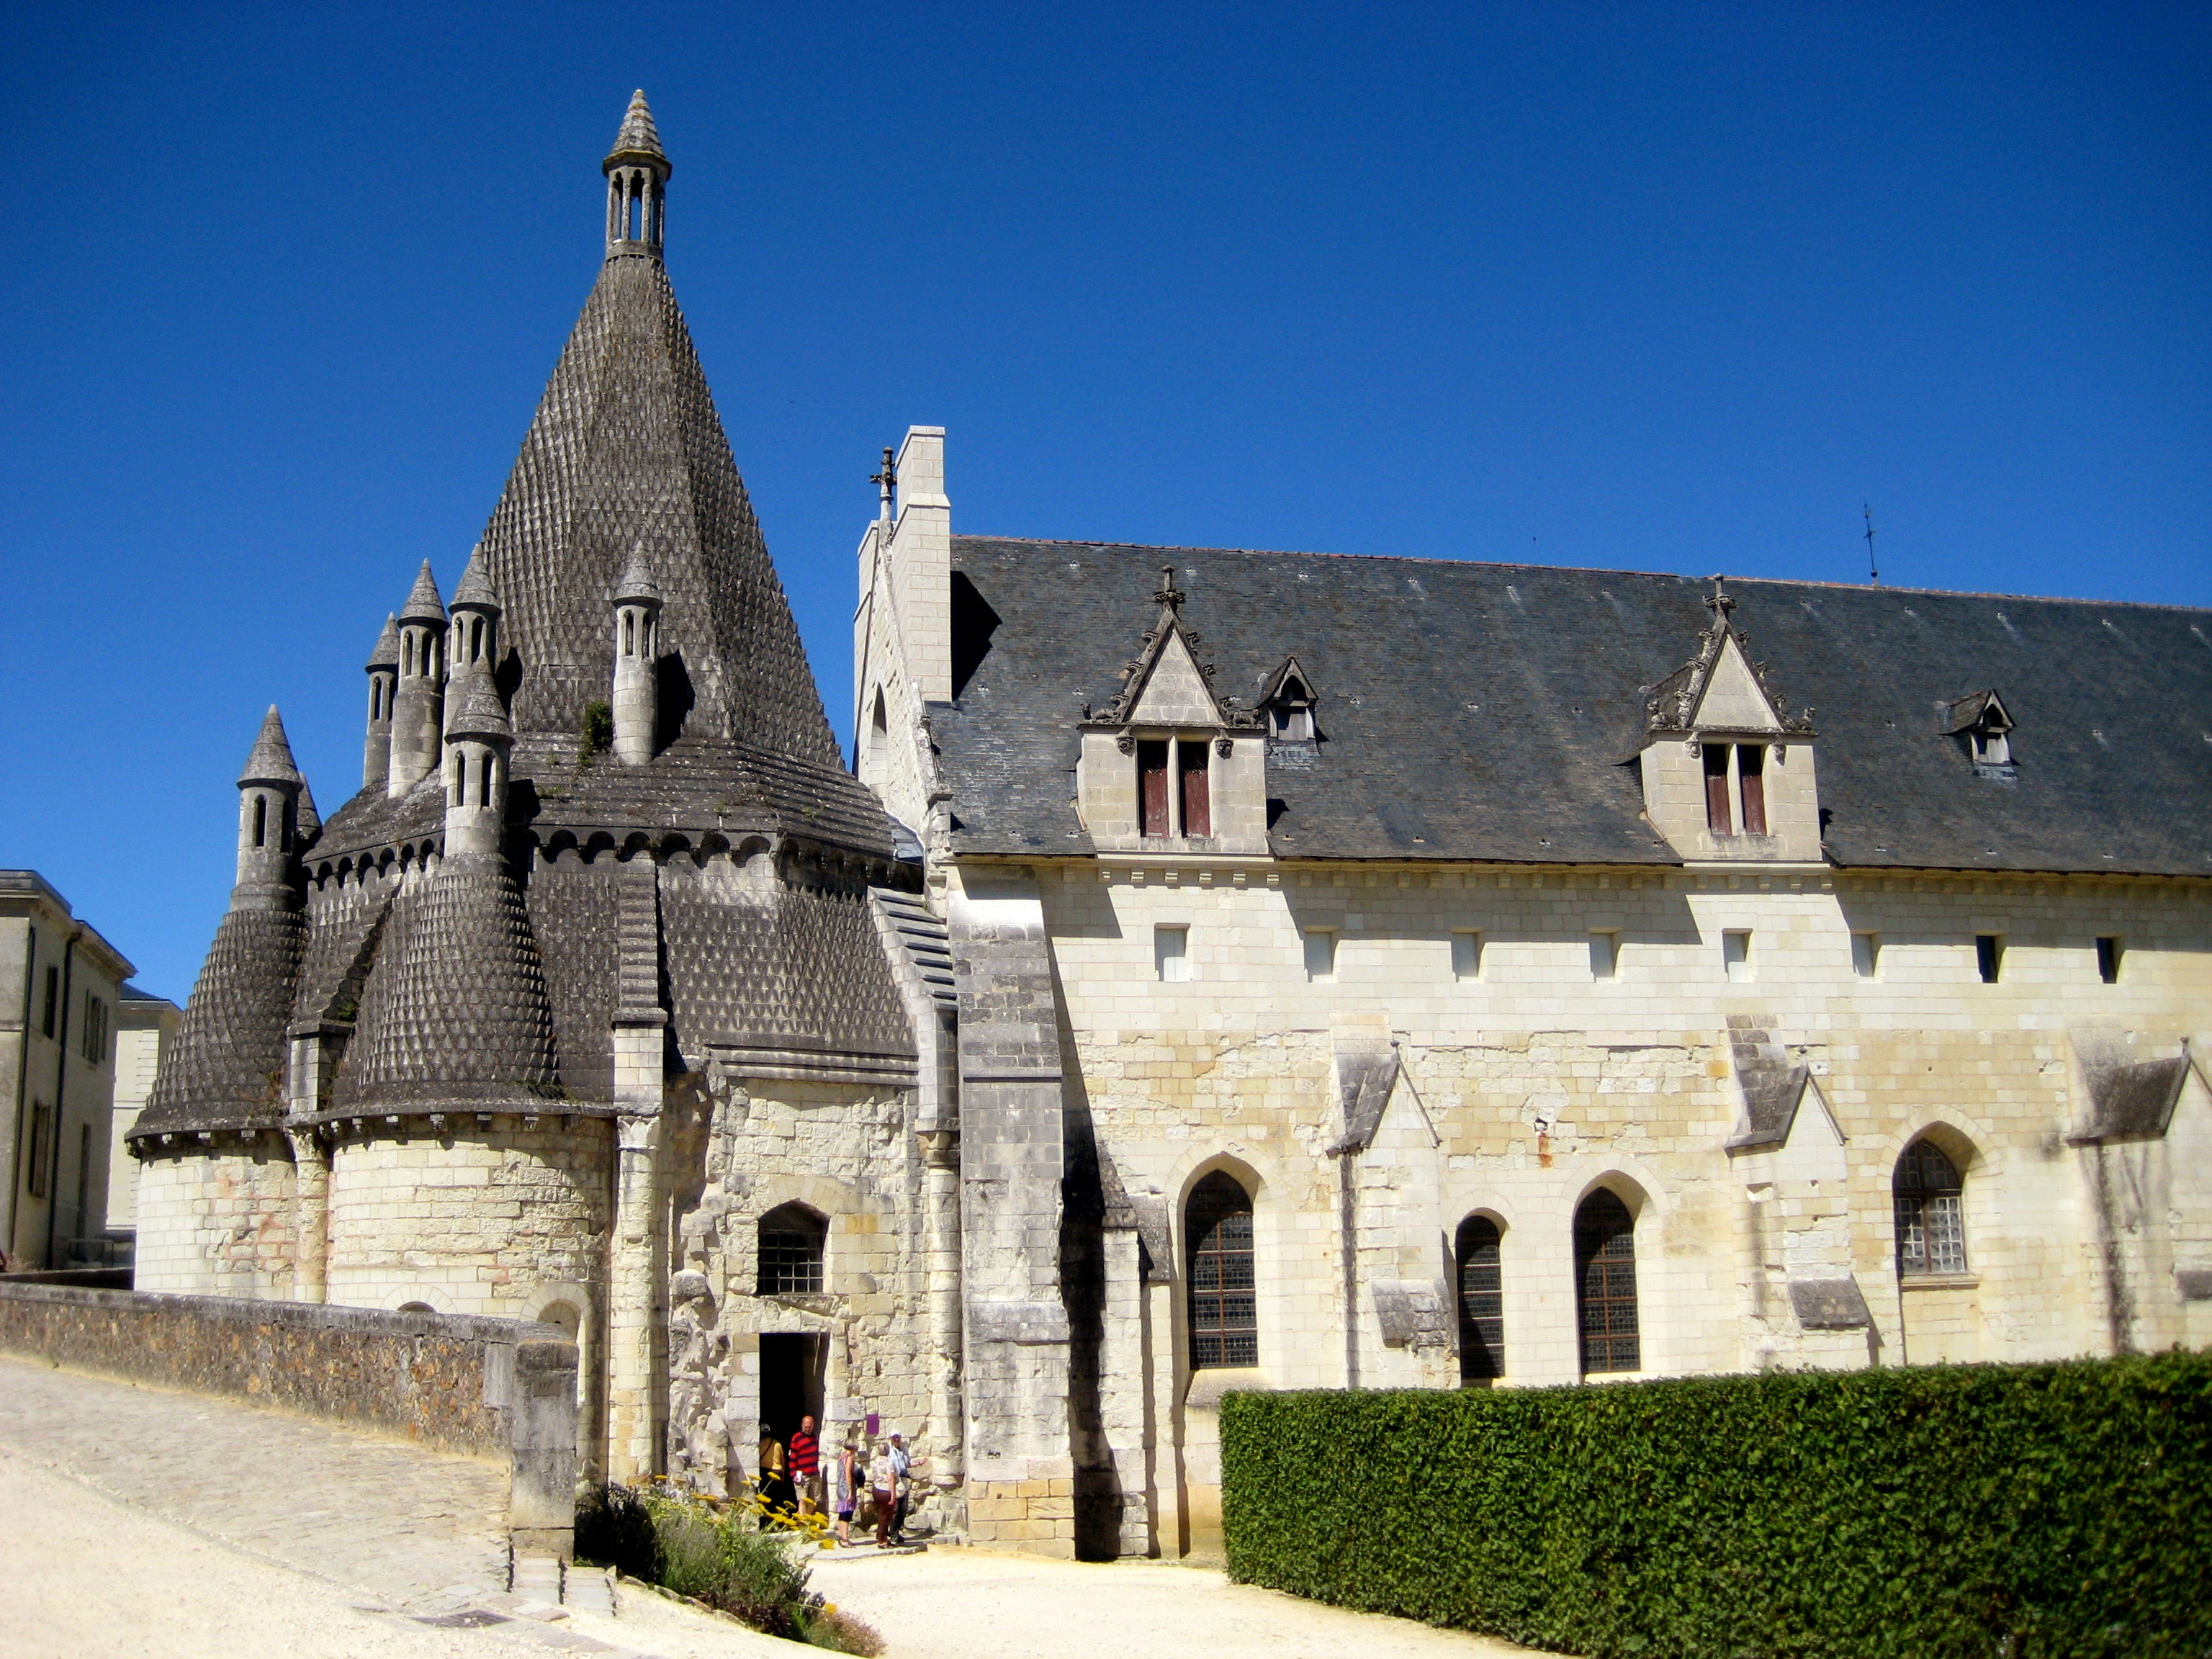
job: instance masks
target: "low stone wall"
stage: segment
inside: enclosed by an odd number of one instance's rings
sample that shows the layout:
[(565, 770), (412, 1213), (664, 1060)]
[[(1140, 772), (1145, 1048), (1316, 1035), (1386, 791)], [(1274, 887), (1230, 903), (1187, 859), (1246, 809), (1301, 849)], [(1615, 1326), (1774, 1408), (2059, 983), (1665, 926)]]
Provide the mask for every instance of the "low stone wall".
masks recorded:
[(395, 1312), (333, 1305), (114, 1291), (0, 1280), (0, 1352), (37, 1356), (64, 1366), (240, 1400), (396, 1434), (442, 1449), (501, 1458), (512, 1468), (508, 1522), (519, 1547), (568, 1555), (572, 1540), (577, 1444), (577, 1348), (555, 1327), (520, 1320)]

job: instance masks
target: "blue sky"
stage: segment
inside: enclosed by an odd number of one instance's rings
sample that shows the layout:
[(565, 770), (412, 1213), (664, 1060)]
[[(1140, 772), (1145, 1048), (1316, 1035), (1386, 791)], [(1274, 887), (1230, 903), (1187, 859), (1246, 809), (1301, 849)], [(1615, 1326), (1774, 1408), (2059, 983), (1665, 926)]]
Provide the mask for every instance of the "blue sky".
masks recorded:
[(2203, 605), (2212, 599), (2212, 18), (2204, 6), (1298, 5), (11, 7), (0, 78), (17, 179), (0, 338), (0, 532), (15, 611), (3, 660), (10, 739), (0, 750), (0, 864), (37, 867), (136, 962), (149, 988), (182, 999), (226, 899), (237, 768), (273, 700), (327, 812), (358, 782), (363, 657), (424, 556), (451, 590), (599, 260), (602, 156), (633, 86), (647, 88), (672, 158), (670, 268), (833, 714), (847, 727), (853, 545), (870, 512), (876, 451), (915, 422), (945, 424), (956, 528), (980, 532), (1864, 580), (1861, 502), (1872, 502), (1886, 582)]

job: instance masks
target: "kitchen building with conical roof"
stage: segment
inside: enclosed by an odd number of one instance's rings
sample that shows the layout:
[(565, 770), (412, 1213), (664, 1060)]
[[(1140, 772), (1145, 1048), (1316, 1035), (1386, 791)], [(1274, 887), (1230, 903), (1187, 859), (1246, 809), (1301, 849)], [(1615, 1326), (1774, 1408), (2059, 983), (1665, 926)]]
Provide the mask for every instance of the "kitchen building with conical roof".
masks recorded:
[(858, 553), (850, 766), (834, 736), (663, 264), (670, 163), (641, 94), (605, 161), (605, 263), (450, 603), (426, 563), (370, 652), (362, 790), (322, 823), (272, 710), (241, 775), (235, 890), (153, 1095), (136, 1124), (141, 1287), (549, 1320), (580, 1345), (584, 1467), (731, 1492), (809, 1412), (828, 1443), (898, 1428), (917, 1456), (918, 1522), (982, 1544), (1095, 1556), (1220, 1553), (1220, 1411), (1237, 1390), (1562, 1385), (1702, 1372), (2069, 1357), (2212, 1342), (2212, 614), (2174, 607), (1434, 560), (1020, 539), (955, 532), (943, 428), (916, 425), (885, 459)]
[(425, 561), (370, 651), (362, 790), (321, 823), (272, 709), (241, 775), (236, 888), (151, 1097), (134, 1125), (141, 1288), (516, 1316), (560, 1324), (581, 1346), (586, 1468), (626, 1478), (672, 1468), (713, 1491), (743, 1480), (763, 1424), (788, 1433), (803, 1411), (850, 1422), (860, 1398), (932, 1458), (934, 1519), (957, 1522), (959, 1456), (957, 1327), (925, 1318), (957, 1191), (918, 1128), (942, 1108), (941, 931), (911, 899), (921, 882), (879, 801), (846, 769), (662, 261), (668, 164), (641, 93), (606, 161), (605, 258), (486, 530), (447, 602)]

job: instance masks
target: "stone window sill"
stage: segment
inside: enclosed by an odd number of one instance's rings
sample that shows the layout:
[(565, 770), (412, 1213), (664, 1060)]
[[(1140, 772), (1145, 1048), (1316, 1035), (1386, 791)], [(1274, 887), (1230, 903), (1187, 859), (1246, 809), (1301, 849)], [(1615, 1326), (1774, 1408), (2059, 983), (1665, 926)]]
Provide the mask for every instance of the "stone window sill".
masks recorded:
[(1906, 1291), (1927, 1290), (1969, 1289), (1978, 1288), (1980, 1282), (1979, 1275), (1974, 1273), (1957, 1274), (1920, 1273), (1899, 1276), (1899, 1289)]

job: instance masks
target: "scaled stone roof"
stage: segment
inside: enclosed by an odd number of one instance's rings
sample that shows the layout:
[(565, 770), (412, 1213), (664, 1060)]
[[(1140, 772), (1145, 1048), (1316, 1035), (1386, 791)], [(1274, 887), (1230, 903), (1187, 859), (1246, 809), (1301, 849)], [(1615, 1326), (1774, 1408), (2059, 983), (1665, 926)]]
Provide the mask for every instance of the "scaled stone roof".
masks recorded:
[(507, 640), (523, 664), (515, 716), (525, 731), (578, 731), (586, 702), (606, 697), (614, 655), (611, 592), (634, 552), (647, 557), (665, 598), (662, 648), (682, 654), (697, 702), (692, 717), (706, 732), (744, 739), (824, 767), (838, 767), (841, 757), (690, 337), (660, 261), (629, 254), (608, 259), (556, 366), (483, 541), (491, 576), (507, 605)]
[[(1270, 842), (1278, 856), (1672, 864), (1679, 860), (1644, 820), (1636, 756), (1650, 691), (1696, 651), (1710, 621), (1705, 580), (1623, 572), (1465, 562), (955, 537), (955, 623), (956, 702), (927, 710), (953, 801), (956, 851), (1016, 856), (1092, 852), (1073, 808), (1078, 722), (1084, 704), (1107, 705), (1164, 553), (1188, 595), (1182, 617), (1203, 633), (1219, 690), (1252, 700), (1267, 674), (1295, 653), (1316, 694), (1320, 744), (1269, 746)], [(2212, 611), (1729, 578), (1735, 623), (1786, 688), (1793, 707), (1811, 706), (1827, 854), (1839, 866), (2212, 874)], [(1983, 775), (1948, 724), (1957, 699), (1999, 686), (2013, 721), (2014, 780)]]
[(167, 1131), (267, 1127), (281, 1124), (288, 1026), (306, 928), (303, 916), (291, 910), (234, 909), (226, 912), (189, 1000), (177, 1036), (165, 1056), (147, 1104), (130, 1132), (133, 1140)]
[(519, 889), (501, 859), (491, 855), (464, 854), (447, 858), (415, 893), (403, 895), (379, 955), (386, 958), (371, 977), (337, 1091), (337, 1109), (466, 1103), (538, 1109), (562, 1095), (551, 1012), (533, 931)]
[(398, 617), (398, 622), (433, 622), (441, 624), (447, 620), (446, 608), (441, 598), (429, 562), (426, 559), (422, 562), (414, 584)]
[(451, 609), (471, 607), (498, 611), (501, 608), (500, 601), (486, 572), (482, 546), (479, 543), (474, 550), (451, 599)]

